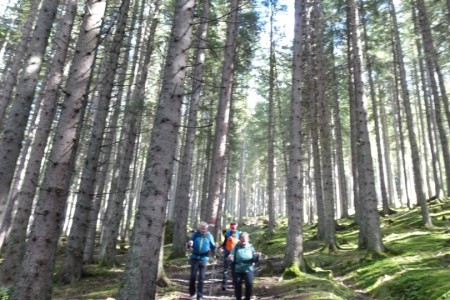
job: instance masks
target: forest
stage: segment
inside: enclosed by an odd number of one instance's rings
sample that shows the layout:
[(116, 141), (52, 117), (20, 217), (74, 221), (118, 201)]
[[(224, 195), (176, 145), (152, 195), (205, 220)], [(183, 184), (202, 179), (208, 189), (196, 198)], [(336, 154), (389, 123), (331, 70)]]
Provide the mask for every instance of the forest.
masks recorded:
[[(251, 234), (251, 242), (263, 255), (256, 267), (255, 294), (256, 299), (450, 299), (450, 105), (448, 100), (450, 84), (450, 0), (85, 0), (10, 0), (0, 2), (0, 171), (0, 299), (182, 299), (186, 296), (188, 271), (186, 241), (201, 222), (207, 222), (212, 236), (220, 243), (230, 221)], [(219, 295), (213, 280), (221, 275), (220, 259), (211, 256), (207, 276), (208, 299), (234, 299), (232, 293)]]

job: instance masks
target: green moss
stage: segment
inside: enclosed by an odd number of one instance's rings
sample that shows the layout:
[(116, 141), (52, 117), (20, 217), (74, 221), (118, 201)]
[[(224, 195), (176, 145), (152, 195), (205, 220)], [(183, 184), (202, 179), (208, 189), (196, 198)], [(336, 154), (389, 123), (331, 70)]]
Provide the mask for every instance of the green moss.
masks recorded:
[(285, 269), (282, 276), (283, 279), (287, 280), (296, 278), (304, 276), (300, 269), (296, 265), (295, 267), (294, 265), (290, 267)]

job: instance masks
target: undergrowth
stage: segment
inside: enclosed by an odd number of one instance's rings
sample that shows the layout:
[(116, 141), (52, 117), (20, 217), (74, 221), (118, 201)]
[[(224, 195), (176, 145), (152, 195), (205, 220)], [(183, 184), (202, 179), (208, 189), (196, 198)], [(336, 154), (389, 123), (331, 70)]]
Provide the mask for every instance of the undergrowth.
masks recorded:
[[(316, 239), (316, 225), (307, 223), (303, 228), (303, 250), (308, 269), (308, 273), (293, 271), (283, 278), (283, 262), (288, 224), (286, 218), (279, 218), (274, 235), (269, 235), (264, 218), (250, 218), (238, 228), (250, 233), (250, 240), (256, 249), (263, 253), (261, 268), (257, 271), (255, 281), (256, 287), (264, 285), (267, 278), (275, 278), (269, 292), (281, 299), (351, 299), (372, 299), (395, 300), (399, 299), (412, 300), (450, 300), (450, 202), (429, 203), (430, 211), (434, 227), (430, 229), (422, 225), (419, 208), (408, 210), (397, 210), (396, 214), (380, 217), (384, 244), (387, 250), (381, 255), (371, 255), (365, 250), (358, 249), (358, 228), (352, 218), (338, 221), (338, 230), (336, 236), (339, 247), (339, 252), (323, 252), (323, 242)], [(122, 264), (115, 268), (93, 265), (86, 268), (82, 280), (71, 285), (54, 285), (54, 299), (99, 299), (114, 298), (119, 287), (125, 259)], [(170, 244), (165, 247), (165, 267), (187, 268), (187, 257), (169, 260)], [(176, 294), (178, 289), (165, 288), (164, 292)]]

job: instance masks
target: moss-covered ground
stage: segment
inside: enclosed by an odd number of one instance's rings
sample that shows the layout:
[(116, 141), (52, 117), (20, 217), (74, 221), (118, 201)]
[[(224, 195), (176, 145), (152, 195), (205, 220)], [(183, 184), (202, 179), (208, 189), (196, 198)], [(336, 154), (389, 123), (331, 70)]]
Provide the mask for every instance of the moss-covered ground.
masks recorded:
[[(257, 269), (255, 283), (255, 296), (259, 299), (372, 299), (395, 300), (450, 300), (450, 201), (429, 203), (430, 211), (434, 227), (430, 228), (423, 227), (419, 208), (408, 210), (398, 210), (396, 214), (380, 217), (383, 235), (383, 240), (386, 250), (382, 255), (373, 255), (364, 250), (358, 249), (358, 229), (353, 219), (339, 220), (340, 229), (336, 232), (339, 249), (336, 253), (323, 250), (323, 242), (315, 239), (316, 226), (312, 225), (304, 225), (304, 256), (312, 271), (307, 274), (301, 273), (289, 279), (282, 279), (282, 263), (286, 242), (287, 222), (281, 218), (273, 236), (268, 235), (262, 218), (247, 219), (246, 225), (240, 225), (240, 231), (248, 231), (251, 235), (251, 241), (257, 250), (263, 252), (263, 258)], [(86, 273), (81, 281), (70, 285), (54, 285), (54, 299), (115, 299), (124, 265), (111, 269), (93, 265), (86, 268)], [(169, 277), (187, 278), (189, 270), (185, 258), (173, 260), (166, 260), (166, 271)], [(159, 289), (158, 299), (179, 299), (180, 292), (187, 290), (186, 281), (174, 280), (174, 286)], [(170, 245), (166, 245), (166, 258), (170, 253)], [(216, 298), (206, 297), (205, 299), (220, 299)]]

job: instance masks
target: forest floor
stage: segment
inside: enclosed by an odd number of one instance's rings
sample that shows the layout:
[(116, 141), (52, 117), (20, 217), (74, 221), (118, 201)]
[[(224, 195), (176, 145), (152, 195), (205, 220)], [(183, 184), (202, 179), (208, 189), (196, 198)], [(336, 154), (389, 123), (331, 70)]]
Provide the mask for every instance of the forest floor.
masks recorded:
[[(315, 239), (316, 228), (314, 224), (304, 226), (304, 257), (313, 270), (307, 274), (303, 273), (294, 279), (283, 279), (282, 274), (283, 253), (286, 246), (287, 221), (280, 219), (275, 235), (269, 237), (266, 232), (267, 227), (263, 218), (255, 218), (240, 226), (240, 230), (249, 232), (254, 249), (263, 253), (262, 259), (256, 264), (253, 299), (294, 299), (313, 300), (326, 299), (359, 300), (373, 299), (386, 300), (450, 300), (450, 200), (430, 203), (430, 213), (434, 224), (434, 228), (425, 228), (421, 221), (420, 209), (398, 210), (396, 214), (380, 217), (386, 252), (379, 257), (358, 249), (358, 229), (353, 220), (339, 220), (336, 234), (340, 250), (335, 253), (323, 251), (323, 243)], [(81, 281), (69, 285), (54, 285), (52, 299), (59, 300), (115, 299), (120, 285), (126, 260), (126, 251), (120, 249), (116, 268), (107, 268), (96, 265), (86, 266)], [(187, 258), (168, 260), (171, 245), (167, 244), (164, 249), (165, 257), (164, 269), (172, 284), (166, 287), (158, 287), (157, 300), (188, 299), (189, 274), (190, 270)], [(221, 291), (222, 265), (221, 259), (213, 258), (208, 265), (204, 290), (204, 299), (234, 299), (234, 290)], [(166, 234), (170, 234), (170, 224), (166, 229)]]
[[(312, 299), (339, 299), (331, 295), (330, 291), (323, 290), (326, 286), (314, 284), (301, 288), (299, 283), (297, 288), (293, 289), (291, 284), (284, 285), (279, 283), (281, 282), (281, 276), (261, 276), (258, 274), (266, 268), (272, 268), (274, 263), (281, 265), (281, 259), (272, 259), (261, 259), (258, 263), (255, 270), (255, 277), (253, 295), (253, 299)], [(204, 294), (203, 299), (207, 300), (220, 300), (235, 299), (234, 294), (234, 289), (231, 283), (231, 279), (228, 280), (228, 288), (225, 292), (221, 290), (222, 280), (223, 263), (220, 258), (211, 260), (208, 266), (204, 286)], [(174, 285), (174, 290), (170, 292), (161, 288), (156, 298), (162, 300), (189, 299), (189, 290), (188, 292), (190, 267), (187, 263), (185, 266), (169, 266), (165, 268), (166, 274)], [(368, 295), (361, 291), (354, 292), (352, 288), (344, 285), (346, 284), (340, 284), (340, 290), (348, 289), (347, 294), (351, 300), (359, 300), (372, 299)], [(305, 283), (309, 281), (306, 278)]]

